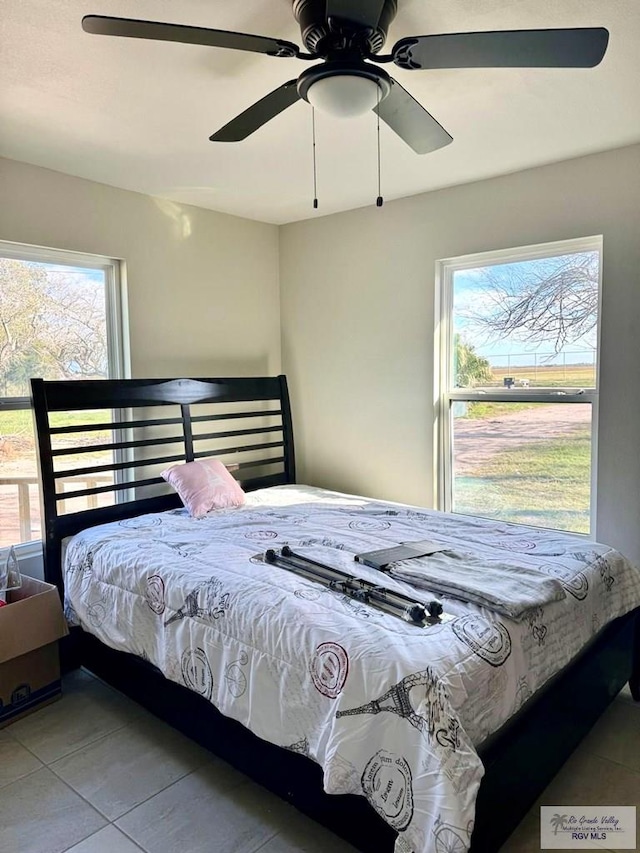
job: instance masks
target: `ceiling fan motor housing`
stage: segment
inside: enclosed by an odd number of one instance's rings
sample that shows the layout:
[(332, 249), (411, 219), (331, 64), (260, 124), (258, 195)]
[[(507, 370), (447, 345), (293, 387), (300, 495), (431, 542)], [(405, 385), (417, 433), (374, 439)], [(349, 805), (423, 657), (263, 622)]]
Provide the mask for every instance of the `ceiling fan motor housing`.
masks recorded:
[[(369, 28), (359, 23), (337, 20), (328, 21), (326, 12), (328, 0), (293, 0), (293, 13), (301, 28), (302, 40), (307, 50), (312, 54), (323, 56), (342, 46), (345, 36), (355, 39), (359, 44), (363, 53), (376, 53), (380, 51), (386, 40), (389, 26), (397, 13), (397, 0), (386, 0), (377, 22), (373, 22)], [(364, 0), (361, 5), (366, 6)]]

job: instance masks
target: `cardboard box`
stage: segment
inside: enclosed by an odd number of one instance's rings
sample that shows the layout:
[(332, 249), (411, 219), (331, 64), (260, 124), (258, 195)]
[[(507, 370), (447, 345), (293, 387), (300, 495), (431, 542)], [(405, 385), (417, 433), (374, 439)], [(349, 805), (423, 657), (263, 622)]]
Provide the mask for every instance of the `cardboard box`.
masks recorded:
[(7, 605), (0, 608), (0, 728), (60, 697), (61, 691), (58, 640), (69, 632), (63, 613), (57, 588), (53, 585), (31, 578), (23, 576), (21, 588), (9, 591), (7, 595)]

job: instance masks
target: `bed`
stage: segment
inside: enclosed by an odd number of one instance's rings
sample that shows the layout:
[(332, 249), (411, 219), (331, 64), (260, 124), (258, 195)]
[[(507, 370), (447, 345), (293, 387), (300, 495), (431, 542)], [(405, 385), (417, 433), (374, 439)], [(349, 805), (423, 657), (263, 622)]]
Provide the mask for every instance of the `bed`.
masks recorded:
[[(73, 630), (65, 655), (69, 665), (83, 665), (367, 853), (497, 851), (554, 774), (626, 682), (640, 700), (640, 573), (615, 551), (582, 538), (450, 515), (296, 484), (292, 420), (285, 376), (260, 378), (50, 382), (31, 380), (43, 493), (45, 578), (59, 586)], [(260, 559), (266, 548), (288, 544), (351, 571), (354, 553), (430, 535), (455, 551), (495, 549), (519, 566), (544, 565), (562, 587), (562, 598), (515, 621), (454, 599), (444, 599), (449, 622), (420, 628), (267, 564)], [(245, 506), (192, 519), (160, 476), (163, 467), (213, 456), (233, 469), (248, 497)], [(62, 482), (92, 477), (91, 486), (64, 492)], [(407, 591), (402, 581), (386, 578), (385, 584)], [(73, 507), (79, 499), (93, 502), (90, 509)], [(360, 576), (375, 578), (374, 570), (360, 568)], [(97, 506), (110, 494), (116, 501)]]

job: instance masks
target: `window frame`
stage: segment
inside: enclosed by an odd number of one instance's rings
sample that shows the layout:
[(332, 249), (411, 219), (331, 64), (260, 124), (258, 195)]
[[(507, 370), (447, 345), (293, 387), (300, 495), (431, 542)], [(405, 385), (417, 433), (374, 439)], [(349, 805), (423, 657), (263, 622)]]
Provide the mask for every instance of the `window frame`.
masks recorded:
[[(598, 425), (603, 253), (603, 235), (586, 237), (465, 255), (436, 261), (435, 280), (435, 313), (434, 347), (435, 361), (434, 392), (434, 504), (440, 511), (453, 512), (453, 448), (451, 406), (456, 401), (466, 401), (540, 403), (582, 403), (591, 405), (590, 530), (588, 534), (573, 534), (591, 537), (596, 529)], [(571, 386), (547, 388), (483, 388), (465, 389), (455, 388), (452, 383), (453, 363), (452, 353), (453, 337), (453, 281), (455, 272), (467, 269), (558, 257), (586, 251), (599, 253), (599, 264), (594, 388), (579, 388)]]
[[(107, 336), (108, 379), (120, 379), (130, 377), (130, 355), (128, 329), (126, 277), (126, 268), (123, 260), (99, 255), (0, 240), (0, 257), (30, 262), (67, 265), (79, 267), (83, 269), (101, 269), (104, 274), (105, 298), (105, 313)], [(29, 396), (0, 396), (0, 412), (31, 409), (31, 400)], [(18, 543), (14, 546), (16, 554), (20, 560), (33, 558), (41, 554), (42, 540), (31, 540), (26, 542)]]

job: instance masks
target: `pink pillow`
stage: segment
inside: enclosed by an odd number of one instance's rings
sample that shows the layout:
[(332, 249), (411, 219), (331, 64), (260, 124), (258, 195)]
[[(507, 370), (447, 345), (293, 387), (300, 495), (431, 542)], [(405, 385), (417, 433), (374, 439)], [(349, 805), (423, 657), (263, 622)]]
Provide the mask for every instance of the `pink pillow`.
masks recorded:
[(216, 459), (210, 458), (172, 466), (160, 474), (175, 490), (193, 517), (200, 518), (207, 514), (210, 510), (242, 506), (245, 501), (245, 494), (240, 485), (229, 472), (223, 463)]

